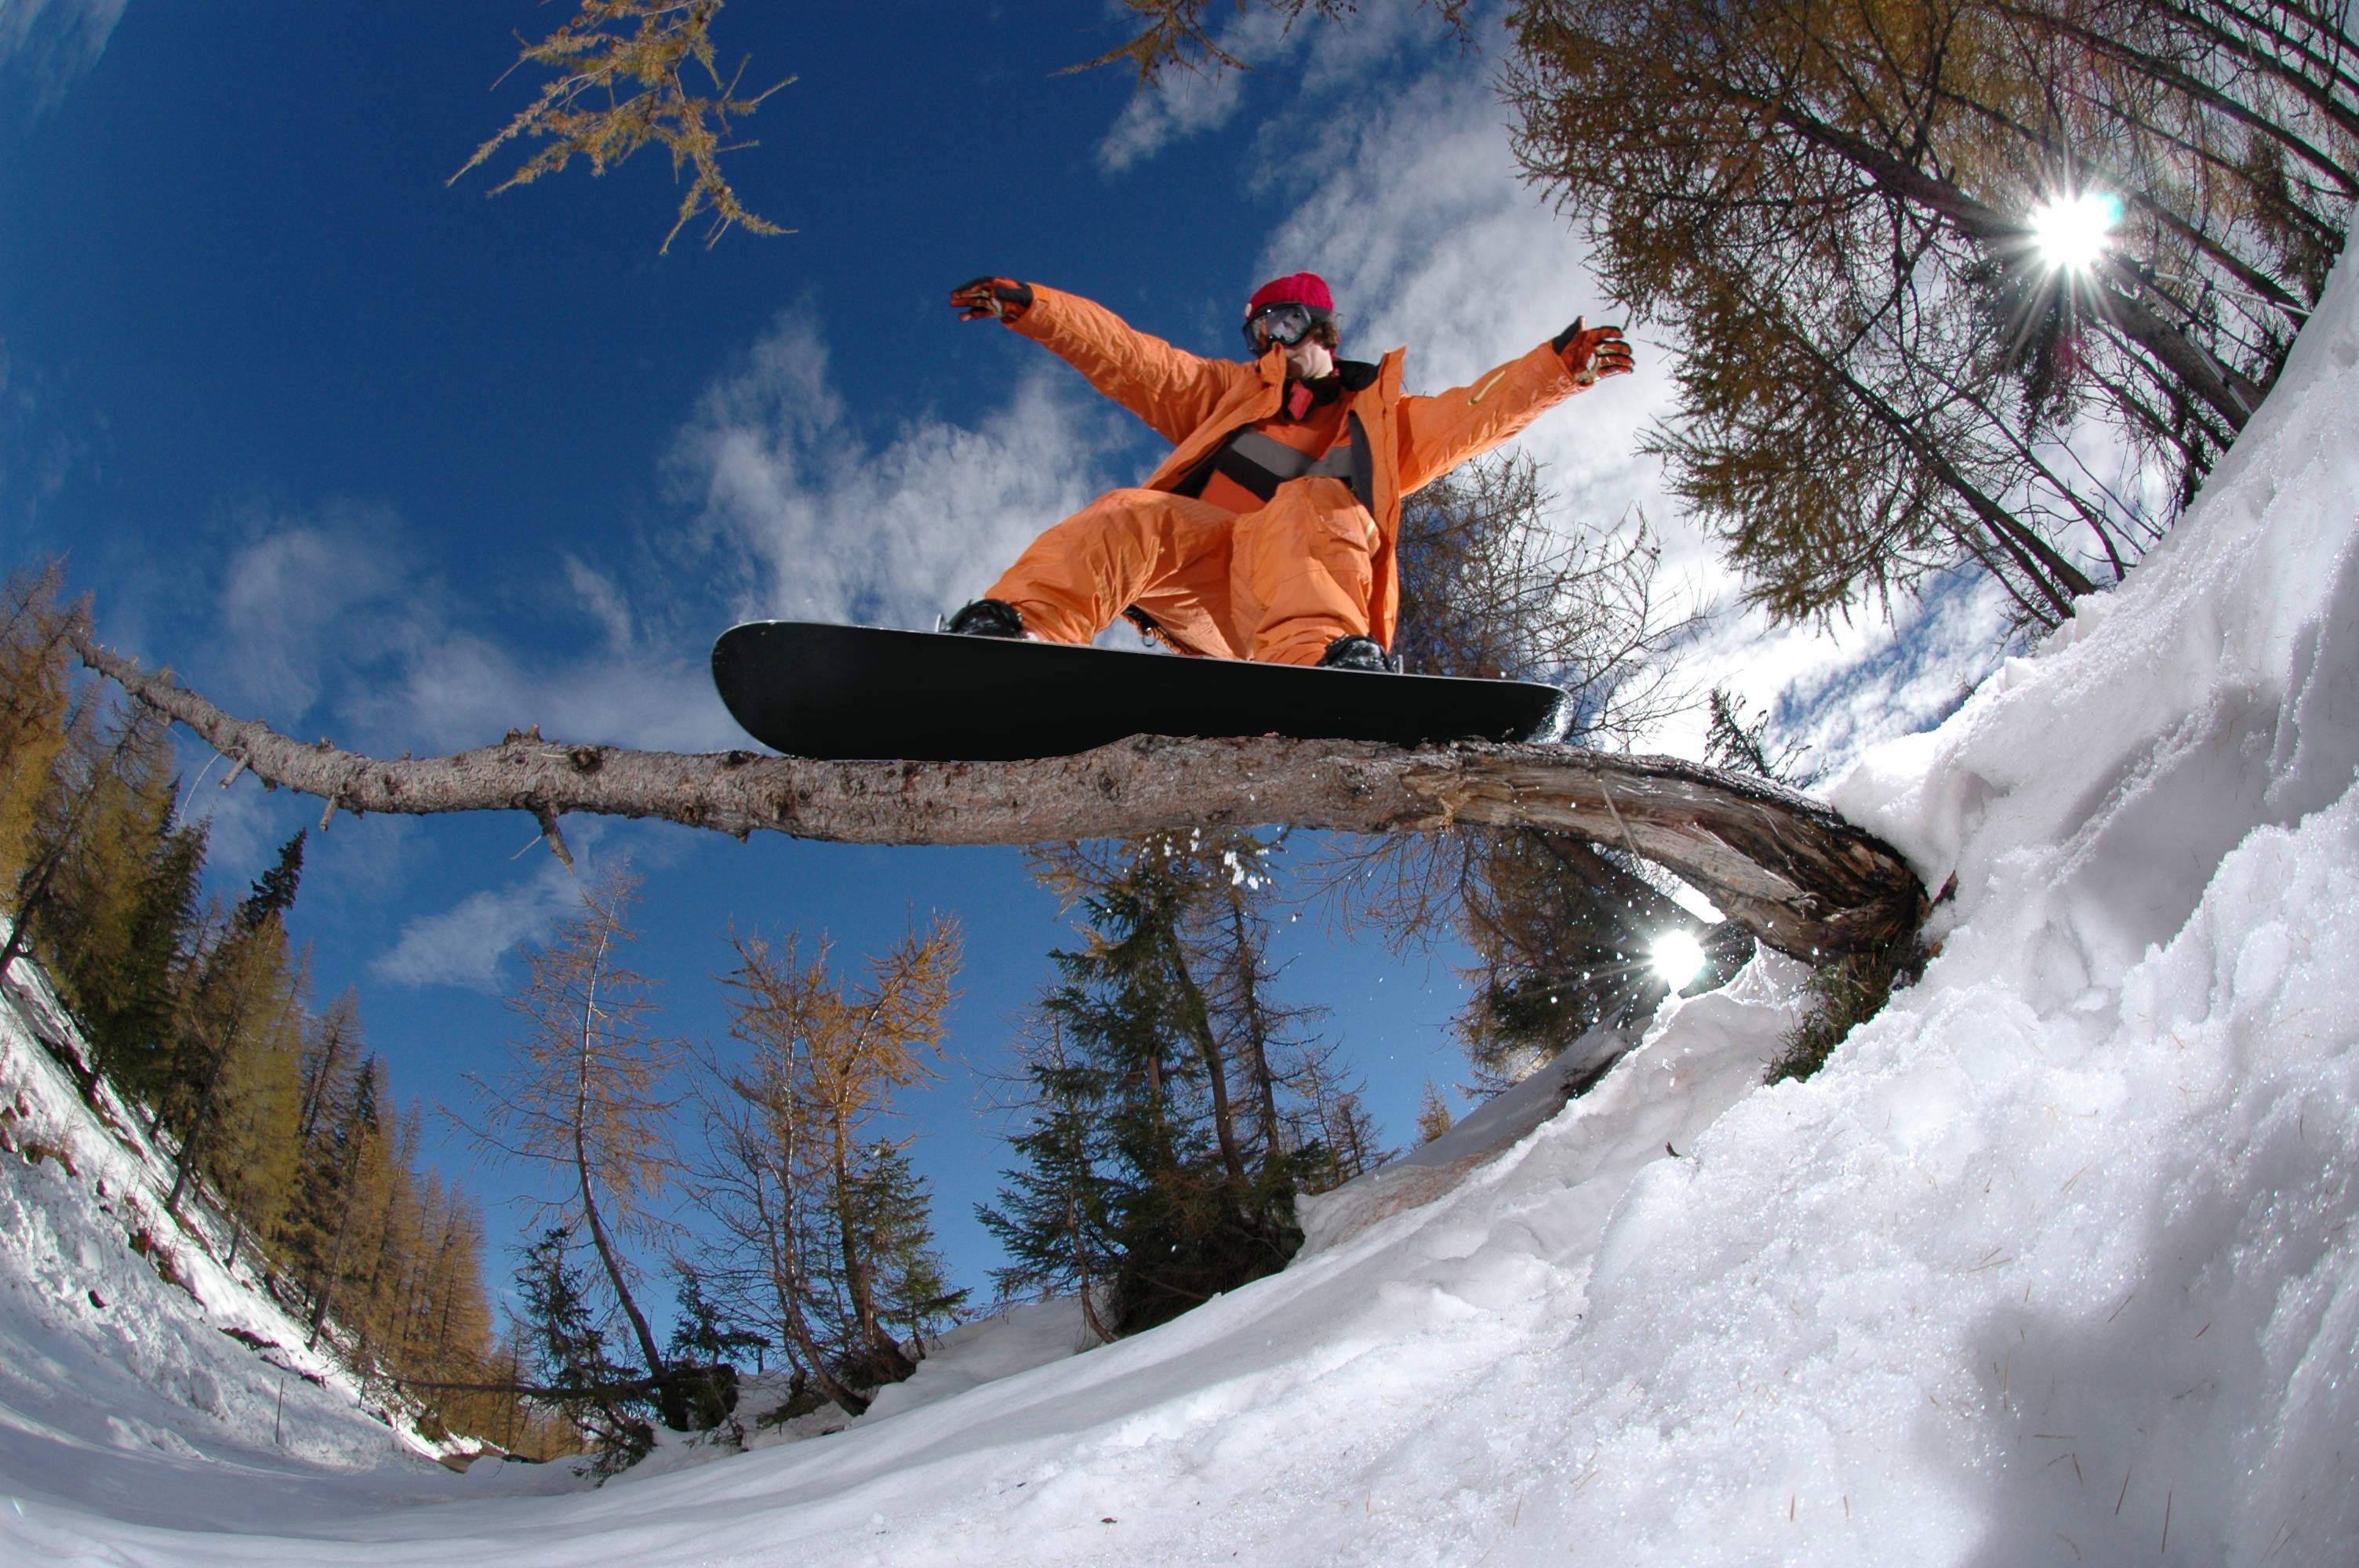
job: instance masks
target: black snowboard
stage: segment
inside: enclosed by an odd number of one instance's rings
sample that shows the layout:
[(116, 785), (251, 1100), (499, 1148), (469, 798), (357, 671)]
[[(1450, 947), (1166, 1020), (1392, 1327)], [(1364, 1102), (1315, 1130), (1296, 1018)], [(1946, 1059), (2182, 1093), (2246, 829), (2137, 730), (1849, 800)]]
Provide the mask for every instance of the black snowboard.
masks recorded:
[(715, 683), (733, 717), (755, 738), (781, 752), (820, 759), (885, 758), (916, 761), (997, 761), (1073, 754), (1137, 733), (1210, 737), (1277, 734), (1303, 739), (1348, 739), (1408, 745), (1457, 740), (1553, 741), (1564, 731), (1568, 698), (1555, 687), (1526, 683), (1320, 669), (945, 634), (790, 622), (761, 622), (737, 625), (716, 641), (712, 658)]

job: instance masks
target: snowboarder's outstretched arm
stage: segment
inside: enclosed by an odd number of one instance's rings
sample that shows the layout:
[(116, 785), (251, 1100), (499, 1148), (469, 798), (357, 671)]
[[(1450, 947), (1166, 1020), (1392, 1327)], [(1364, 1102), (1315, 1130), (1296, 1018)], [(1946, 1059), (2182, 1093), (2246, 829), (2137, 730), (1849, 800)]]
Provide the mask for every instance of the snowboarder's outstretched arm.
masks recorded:
[(1616, 327), (1590, 328), (1579, 318), (1563, 333), (1477, 378), (1473, 384), (1430, 396), (1405, 396), (1398, 406), (1400, 494), (1410, 494), (1518, 433), (1543, 412), (1603, 377), (1631, 371), (1630, 351)]
[(981, 277), (952, 292), (951, 302), (967, 320), (993, 315), (1075, 366), (1098, 391), (1117, 402), (1176, 445), (1211, 416), (1225, 394), (1241, 380), (1257, 377), (1257, 368), (1239, 362), (1201, 358), (1133, 328), (1106, 308), (1076, 295), (1010, 279)]

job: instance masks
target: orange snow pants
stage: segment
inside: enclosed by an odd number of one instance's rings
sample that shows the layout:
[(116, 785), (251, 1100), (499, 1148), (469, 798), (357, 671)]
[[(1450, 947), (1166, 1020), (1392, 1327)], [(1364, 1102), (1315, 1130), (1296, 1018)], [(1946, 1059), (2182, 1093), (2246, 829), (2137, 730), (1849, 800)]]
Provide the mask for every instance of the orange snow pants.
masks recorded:
[(1290, 481), (1259, 511), (1239, 514), (1203, 501), (1147, 489), (1114, 490), (1040, 535), (987, 593), (1019, 609), (1028, 632), (1046, 641), (1085, 644), (1132, 604), (1151, 618), (1185, 652), (1261, 662), (1314, 665), (1336, 637), (1366, 633), (1377, 526), (1343, 481), (1322, 476)]

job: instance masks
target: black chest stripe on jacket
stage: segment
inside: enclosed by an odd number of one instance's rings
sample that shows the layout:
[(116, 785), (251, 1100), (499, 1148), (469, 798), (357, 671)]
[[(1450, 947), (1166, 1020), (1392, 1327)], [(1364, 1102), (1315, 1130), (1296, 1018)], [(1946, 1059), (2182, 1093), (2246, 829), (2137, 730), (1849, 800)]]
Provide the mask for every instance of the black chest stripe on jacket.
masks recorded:
[(1337, 478), (1346, 483), (1364, 506), (1373, 505), (1373, 454), (1369, 438), (1356, 412), (1347, 415), (1348, 441), (1331, 449), (1325, 457), (1314, 460), (1299, 449), (1249, 428), (1235, 432), (1222, 448), (1175, 488), (1175, 493), (1200, 497), (1212, 472), (1223, 474), (1266, 503), (1273, 499), (1280, 485), (1294, 479), (1319, 476)]

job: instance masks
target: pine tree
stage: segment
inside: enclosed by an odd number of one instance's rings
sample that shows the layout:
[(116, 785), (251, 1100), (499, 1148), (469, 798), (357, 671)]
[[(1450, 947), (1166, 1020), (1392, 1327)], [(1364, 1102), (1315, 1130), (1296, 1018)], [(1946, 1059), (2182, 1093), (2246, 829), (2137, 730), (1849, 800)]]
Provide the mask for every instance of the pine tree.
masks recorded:
[(313, 1148), (325, 1119), (355, 1090), (357, 1078), (368, 1069), (364, 1034), (359, 1014), (357, 988), (349, 987), (336, 997), (325, 1012), (308, 1021), (301, 1065), (301, 1108), (297, 1137), (308, 1155)]
[(1419, 1143), (1430, 1143), (1446, 1134), (1454, 1123), (1454, 1117), (1446, 1096), (1438, 1084), (1428, 1078), (1422, 1087), (1417, 1120), (1418, 1136)]
[(675, 1279), (674, 1328), (667, 1347), (673, 1357), (707, 1366), (724, 1365), (742, 1351), (768, 1349), (773, 1343), (762, 1334), (736, 1324), (725, 1308), (709, 1296), (703, 1273), (686, 1260), (674, 1260), (670, 1268)]
[(614, 1360), (581, 1270), (571, 1261), (571, 1236), (562, 1227), (550, 1227), (527, 1248), (516, 1278), (542, 1398), (598, 1446), (601, 1474), (612, 1474), (642, 1458), (653, 1444), (653, 1429), (644, 1418), (647, 1385)]
[(307, 1144), (308, 1157), (301, 1199), (290, 1226), (290, 1245), (311, 1300), (310, 1343), (316, 1346), (343, 1289), (357, 1271), (356, 1261), (375, 1255), (378, 1224), (386, 1204), (391, 1169), (379, 1110), (387, 1098), (387, 1074), (381, 1057), (367, 1058), (323, 1120), (324, 1134)]
[[(693, 177), (662, 252), (694, 216), (709, 213), (708, 249), (733, 225), (766, 236), (786, 232), (746, 210), (718, 166), (721, 154), (756, 144), (732, 141), (732, 119), (748, 116), (784, 82), (747, 98), (738, 95), (739, 72), (723, 82), (708, 29), (724, 0), (582, 0), (580, 11), (543, 41), (526, 44), (516, 63), (554, 70), (534, 102), (478, 148), (450, 183), (488, 160), (502, 146), (523, 136), (549, 142), (494, 189), (493, 195), (561, 169), (579, 155), (600, 175), (652, 142), (668, 148), (675, 173), (692, 168)], [(682, 77), (692, 63), (711, 80), (715, 97), (693, 92)]]
[(1097, 1076), (1071, 1057), (1052, 1015), (1044, 1015), (1042, 1033), (1029, 1044), (1026, 1073), (1032, 1097), (1029, 1123), (1009, 1141), (1019, 1164), (1005, 1171), (997, 1204), (976, 1206), (976, 1216), (1013, 1261), (992, 1271), (995, 1288), (1003, 1301), (1030, 1294), (1071, 1294), (1080, 1300), (1088, 1327), (1103, 1342), (1115, 1335), (1099, 1311), (1121, 1260), (1111, 1227), (1120, 1188), (1114, 1177), (1098, 1169), (1100, 1089)]
[(1046, 851), (1035, 858), (1038, 873), (1086, 913), (1090, 940), (1082, 951), (1052, 954), (1063, 978), (1039, 1003), (1037, 1049), (1027, 1067), (1033, 1119), (1014, 1141), (1027, 1165), (1011, 1173), (999, 1206), (978, 1212), (1018, 1261), (998, 1276), (1002, 1290), (1103, 1281), (1114, 1328), (1132, 1333), (1283, 1266), (1300, 1240), (1293, 1217), (1293, 1195), (1325, 1158), (1287, 1136), (1299, 1125), (1274, 1109), (1285, 1074), (1272, 1057), (1284, 1011), (1272, 1007), (1250, 893), (1266, 889), (1267, 845), (1254, 836), (1194, 833)]
[[(1995, 573), (2030, 624), (2052, 624), (2100, 582), (2117, 580), (2244, 427), (2315, 300), (2359, 189), (2359, 79), (2347, 65), (2347, 16), (2332, 5), (2190, 6), (2139, 1), (1952, 0), (1728, 7), (1702, 0), (1542, 0), (1520, 8), (1507, 81), (1524, 167), (1585, 220), (1604, 287), (1683, 339), (1680, 408), (1658, 438), (1677, 492), (1717, 528), (1760, 602), (1782, 618), (1837, 616), (1963, 566)], [(2044, 201), (2086, 195), (2118, 204), (2108, 248), (2082, 270), (2054, 266), (2035, 245), (2030, 216)]]
[(273, 915), (283, 917), (294, 903), (299, 883), (308, 829), (301, 829), (281, 847), (275, 866), (254, 881), (245, 899), (238, 905), (234, 921), (240, 929), (254, 930)]
[(371, 1152), (374, 1180), (364, 1191), (368, 1207), (358, 1217), (364, 1246), (355, 1254), (353, 1288), (341, 1317), (354, 1337), (353, 1357), (363, 1369), (380, 1370), (399, 1343), (405, 1271), (421, 1247), (420, 1195), (413, 1175), (423, 1134), (422, 1107), (414, 1099), (406, 1108), (384, 1104), (384, 1136)]
[(1314, 1194), (1329, 1191), (1382, 1166), (1394, 1153), (1382, 1145), (1380, 1129), (1364, 1105), (1361, 1085), (1336, 1072), (1331, 1064), (1337, 1048), (1316, 1041), (1301, 1046), (1290, 1085), (1297, 1105), (1288, 1114), (1294, 1145), (1305, 1152), (1301, 1190)]
[(1748, 722), (1744, 701), (1722, 687), (1713, 687), (1708, 697), (1709, 720), (1705, 743), (1705, 761), (1718, 767), (1752, 773), (1767, 780), (1799, 788), (1808, 785), (1800, 760), (1804, 749), (1798, 743), (1780, 744), (1770, 737), (1771, 715), (1765, 713)]
[(869, 1145), (858, 1162), (848, 1198), (855, 1215), (861, 1249), (871, 1260), (879, 1325), (904, 1330), (915, 1355), (922, 1356), (924, 1340), (953, 1322), (972, 1293), (968, 1289), (952, 1287), (932, 1228), (930, 1184), (911, 1167), (903, 1146), (880, 1139)]
[(0, 972), (22, 951), (37, 950), (92, 1039), (100, 1069), (114, 1074), (138, 1097), (153, 1098), (168, 1069), (170, 1025), (184, 968), (195, 945), (194, 885), (203, 855), (202, 834), (175, 827), (169, 735), (151, 715), (134, 715), (108, 724), (100, 687), (83, 687), (60, 720), (63, 727), (32, 814), (16, 891), (15, 919), (0, 955)]
[(718, 1428), (735, 1409), (739, 1377), (734, 1358), (750, 1350), (758, 1356), (773, 1343), (766, 1336), (736, 1324), (723, 1305), (710, 1297), (703, 1276), (691, 1262), (676, 1258), (670, 1266), (675, 1281), (674, 1326), (667, 1346), (669, 1375), (684, 1390), (696, 1430)]
[(27, 905), (43, 957), (81, 1022), (100, 1067), (135, 1098), (152, 1102), (167, 1091), (174, 1067), (178, 1013), (194, 989), (201, 929), (197, 890), (206, 848), (205, 830), (177, 822), (169, 739), (157, 727), (127, 726), (97, 770), (58, 784), (47, 877), (27, 892)]
[(217, 925), (201, 956), (191, 989), (182, 1008), (172, 1087), (156, 1114), (180, 1137), (168, 1206), (177, 1208), (196, 1175), (212, 1178), (243, 1224), (266, 1228), (289, 1196), (300, 1151), (296, 1130), (300, 1110), (299, 1079), (307, 978), (288, 954), (284, 927), (276, 914), (254, 929)]
[(228, 1261), (252, 1254), (309, 1294), (314, 1344), (338, 1321), (338, 1342), (364, 1379), (417, 1387), (445, 1420), (503, 1428), (540, 1452), (551, 1450), (551, 1427), (486, 1381), (516, 1381), (500, 1372), (481, 1266), (482, 1215), (464, 1191), (419, 1169), (418, 1110), (388, 1127), (389, 1090), (382, 1061), (367, 1057), (352, 992), (319, 1014), (310, 1007), (308, 964), (289, 945), (285, 924), (299, 885), (305, 835), (298, 834), (235, 908), (197, 908), (206, 834), (177, 818), (173, 750), (167, 730), (151, 718), (114, 716), (100, 686), (67, 678), (57, 570), (12, 578), (0, 603), (0, 859), (17, 895), (5, 956), (11, 959), (31, 941), (92, 1049), (93, 1064), (69, 1061), (92, 1094), (102, 1076), (178, 1138), (177, 1170), (168, 1203), (200, 1233), (190, 1195), (208, 1193), (229, 1227)]

